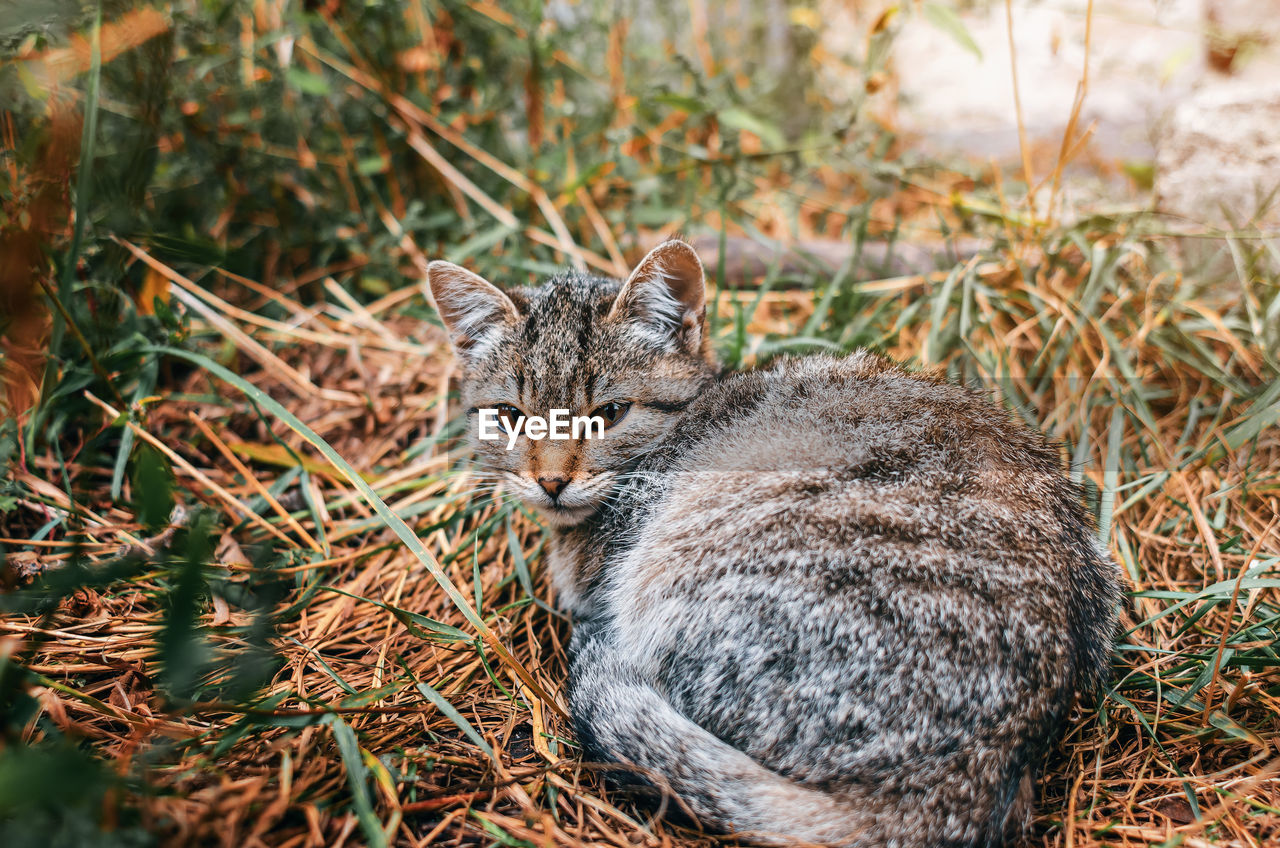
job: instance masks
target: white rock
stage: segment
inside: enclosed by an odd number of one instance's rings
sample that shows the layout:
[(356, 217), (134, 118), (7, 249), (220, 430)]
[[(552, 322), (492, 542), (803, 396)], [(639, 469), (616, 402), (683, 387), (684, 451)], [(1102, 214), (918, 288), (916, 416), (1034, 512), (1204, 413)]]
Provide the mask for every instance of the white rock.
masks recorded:
[(1280, 229), (1280, 119), (1280, 81), (1268, 83), (1243, 83), (1207, 88), (1178, 106), (1158, 143), (1155, 189), (1160, 210), (1184, 219), (1187, 224), (1211, 229), (1232, 226), (1247, 229)]

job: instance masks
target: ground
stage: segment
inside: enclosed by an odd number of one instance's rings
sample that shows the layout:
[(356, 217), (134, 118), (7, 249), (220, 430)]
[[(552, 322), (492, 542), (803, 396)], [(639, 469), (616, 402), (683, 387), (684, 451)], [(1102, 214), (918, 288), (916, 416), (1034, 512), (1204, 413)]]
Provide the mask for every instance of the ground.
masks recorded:
[[(22, 290), (24, 311), (3, 340), (8, 413), (1, 423), (0, 841), (76, 844), (709, 846), (719, 841), (661, 817), (581, 761), (564, 708), (566, 622), (549, 608), (542, 527), (476, 473), (457, 443), (456, 369), (421, 282), (424, 260), (443, 255), (505, 284), (530, 282), (566, 264), (618, 275), (653, 238), (684, 229), (704, 251), (711, 281), (714, 344), (728, 365), (747, 368), (778, 353), (868, 347), (977, 387), (1053, 436), (1127, 582), (1110, 685), (1081, 703), (1047, 764), (1027, 845), (1268, 845), (1280, 841), (1280, 598), (1280, 302), (1274, 242), (1258, 235), (1190, 241), (1144, 213), (1061, 203), (1075, 184), (1061, 156), (1033, 163), (1032, 192), (1015, 169), (929, 160), (890, 126), (838, 119), (839, 108), (808, 88), (822, 120), (802, 133), (769, 120), (782, 88), (761, 93), (714, 38), (678, 61), (612, 18), (569, 39), (564, 21), (526, 20), (486, 2), (321, 8), (308, 18), (268, 1), (238, 19), (194, 8), (106, 20), (101, 95), (87, 84), (40, 95), (38, 69), (94, 76), (90, 40), (24, 46), (16, 81), (33, 93), (29, 111), (4, 115), (4, 249), (21, 247), (30, 267), (0, 266), (0, 293)], [(803, 33), (823, 21), (796, 7), (776, 42), (811, 51), (785, 69), (811, 83), (833, 62)], [(889, 91), (894, 70), (868, 61), (859, 91)], [(100, 103), (100, 133), (80, 150), (85, 104)], [(889, 37), (870, 21), (861, 45)]]

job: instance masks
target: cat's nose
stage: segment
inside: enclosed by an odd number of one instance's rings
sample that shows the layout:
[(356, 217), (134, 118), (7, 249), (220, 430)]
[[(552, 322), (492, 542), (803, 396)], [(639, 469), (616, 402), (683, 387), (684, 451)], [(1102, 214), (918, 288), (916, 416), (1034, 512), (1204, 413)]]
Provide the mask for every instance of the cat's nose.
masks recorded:
[(556, 499), (570, 481), (567, 477), (558, 476), (537, 477), (537, 482), (541, 487), (552, 499)]

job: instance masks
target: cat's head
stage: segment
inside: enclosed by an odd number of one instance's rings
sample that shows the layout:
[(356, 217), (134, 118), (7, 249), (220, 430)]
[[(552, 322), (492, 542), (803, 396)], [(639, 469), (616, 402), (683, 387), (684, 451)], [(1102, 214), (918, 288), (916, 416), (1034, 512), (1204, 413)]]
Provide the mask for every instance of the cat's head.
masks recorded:
[[(692, 247), (674, 239), (653, 249), (623, 283), (571, 272), (555, 276), (540, 287), (503, 291), (466, 269), (440, 260), (429, 265), (429, 285), (461, 366), (462, 391), (471, 442), (482, 464), (505, 483), (507, 490), (542, 513), (554, 526), (573, 527), (596, 512), (635, 462), (677, 424), (685, 407), (706, 387), (716, 371), (706, 325), (703, 267)], [(521, 416), (551, 417), (552, 410), (566, 410), (569, 417), (598, 416), (606, 426), (591, 438), (533, 439), (521, 432), (512, 445), (509, 434)], [(480, 439), (482, 416), (493, 422), (489, 409), (498, 410), (500, 439)]]

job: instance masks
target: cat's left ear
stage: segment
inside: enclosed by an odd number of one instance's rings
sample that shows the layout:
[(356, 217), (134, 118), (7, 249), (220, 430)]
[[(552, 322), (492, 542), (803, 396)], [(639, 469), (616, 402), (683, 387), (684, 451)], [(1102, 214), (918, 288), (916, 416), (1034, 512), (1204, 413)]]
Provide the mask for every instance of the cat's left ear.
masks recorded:
[(628, 323), (641, 339), (665, 350), (679, 349), (688, 354), (710, 358), (710, 346), (705, 324), (705, 281), (702, 263), (694, 249), (684, 241), (673, 239), (658, 245), (637, 266), (619, 292), (607, 320)]

